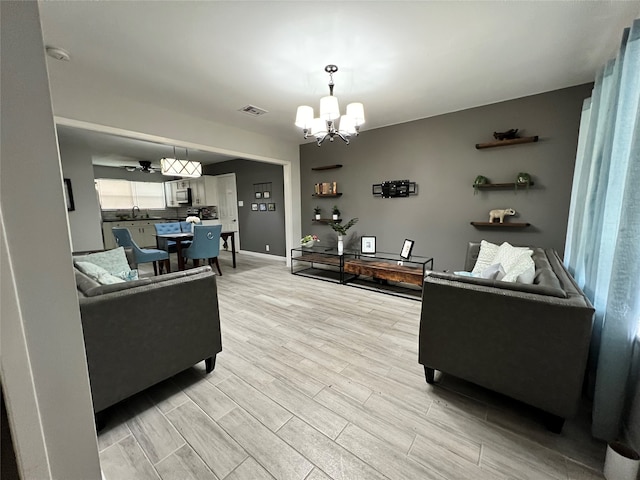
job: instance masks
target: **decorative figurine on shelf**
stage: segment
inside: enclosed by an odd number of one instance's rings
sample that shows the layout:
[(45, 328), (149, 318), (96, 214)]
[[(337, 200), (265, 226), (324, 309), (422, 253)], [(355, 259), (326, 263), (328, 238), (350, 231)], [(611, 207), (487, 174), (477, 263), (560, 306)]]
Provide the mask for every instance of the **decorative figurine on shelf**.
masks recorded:
[(502, 140), (519, 138), (517, 134), (518, 130), (519, 129), (511, 129), (505, 132), (494, 132), (493, 135), (496, 140)]
[(317, 205), (314, 209), (315, 218), (316, 220), (320, 220), (321, 218), (321, 208), (318, 206)]
[(489, 223), (493, 223), (493, 219), (498, 219), (501, 221), (498, 223), (504, 223), (504, 217), (508, 215), (508, 216), (512, 216), (516, 215), (516, 211), (510, 207), (506, 209), (494, 209), (489, 212)]
[(473, 184), (474, 190), (474, 195), (477, 194), (479, 185), (484, 185), (489, 183), (489, 182), (488, 178), (482, 175), (478, 175), (475, 179)]
[(338, 220), (341, 212), (339, 210), (337, 205), (334, 205), (332, 211), (332, 219), (334, 220)]
[(339, 255), (342, 255), (344, 246), (343, 243), (343, 236), (347, 235), (347, 230), (353, 226), (354, 224), (358, 222), (359, 218), (352, 218), (347, 224), (343, 225), (339, 223), (333, 222), (328, 222), (328, 224), (334, 231), (338, 233), (338, 242), (337, 247)]
[(524, 185), (528, 191), (531, 182), (532, 183), (530, 174), (529, 174), (525, 172), (521, 172), (517, 174), (516, 182), (515, 187), (516, 191), (519, 185), (520, 186)]

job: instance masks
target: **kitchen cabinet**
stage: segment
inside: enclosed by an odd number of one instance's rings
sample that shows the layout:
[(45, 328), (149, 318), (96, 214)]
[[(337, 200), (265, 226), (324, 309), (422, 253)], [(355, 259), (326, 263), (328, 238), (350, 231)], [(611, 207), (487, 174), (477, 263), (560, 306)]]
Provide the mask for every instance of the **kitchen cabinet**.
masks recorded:
[(192, 192), (192, 205), (197, 206), (218, 206), (217, 179), (215, 176), (207, 175), (202, 176), (190, 181)]
[(176, 194), (178, 187), (176, 181), (164, 182), (165, 193), (165, 197), (166, 203), (168, 207), (177, 207), (179, 206), (177, 202)]
[(105, 249), (112, 249), (117, 247), (112, 231), (113, 227), (124, 228), (128, 228), (134, 242), (140, 247), (149, 247), (156, 248), (155, 228), (154, 224), (159, 222), (156, 220), (127, 220), (129, 221), (111, 222), (103, 222), (103, 234)]

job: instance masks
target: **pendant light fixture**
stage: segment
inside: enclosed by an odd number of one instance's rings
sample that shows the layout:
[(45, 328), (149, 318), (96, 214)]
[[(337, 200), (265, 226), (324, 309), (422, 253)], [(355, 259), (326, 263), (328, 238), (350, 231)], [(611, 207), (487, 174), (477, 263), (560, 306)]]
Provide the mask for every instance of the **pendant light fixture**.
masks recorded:
[(338, 71), (337, 65), (327, 65), (324, 70), (330, 75), (329, 90), (329, 95), (321, 98), (319, 117), (314, 117), (314, 111), (311, 106), (303, 105), (298, 107), (296, 117), (295, 125), (303, 129), (305, 140), (312, 134), (316, 139), (318, 147), (328, 138), (332, 143), (336, 135), (349, 145), (351, 135), (357, 136), (361, 125), (365, 123), (363, 103), (348, 103), (345, 115), (340, 115), (338, 99), (333, 94), (334, 84), (332, 75)]
[(188, 160), (188, 151), (185, 147), (186, 159), (178, 159), (176, 155), (176, 150), (174, 145), (173, 150), (173, 158), (165, 157), (161, 159), (161, 171), (163, 175), (171, 176), (192, 177), (200, 177), (202, 174), (202, 167), (200, 162), (197, 162)]

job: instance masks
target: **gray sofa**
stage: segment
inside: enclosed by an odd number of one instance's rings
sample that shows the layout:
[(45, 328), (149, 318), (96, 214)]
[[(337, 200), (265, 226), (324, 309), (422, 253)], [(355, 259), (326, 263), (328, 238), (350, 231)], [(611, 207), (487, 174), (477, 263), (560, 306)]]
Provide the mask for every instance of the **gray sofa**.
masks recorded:
[[(434, 383), (434, 370), (439, 370), (519, 400), (547, 412), (548, 427), (555, 432), (561, 431), (564, 420), (575, 415), (581, 394), (590, 340), (594, 309), (564, 267), (557, 253), (552, 249), (532, 248), (536, 272), (534, 284), (529, 285), (461, 276), (445, 272), (428, 272), (424, 279), (419, 341), (419, 363), (424, 366), (427, 383)], [(469, 243), (465, 270), (472, 271), (480, 247), (480, 243)]]
[(216, 281), (216, 277), (209, 266), (111, 285), (102, 285), (75, 268), (75, 272), (94, 410), (96, 414), (116, 403), (178, 373), (204, 360), (208, 373), (215, 367), (216, 354), (222, 350)]

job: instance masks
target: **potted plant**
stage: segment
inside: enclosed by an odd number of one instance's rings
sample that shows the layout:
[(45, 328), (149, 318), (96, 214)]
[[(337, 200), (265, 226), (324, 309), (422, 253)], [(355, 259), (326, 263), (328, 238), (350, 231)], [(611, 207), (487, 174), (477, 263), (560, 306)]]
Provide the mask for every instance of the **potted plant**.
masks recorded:
[(321, 208), (318, 206), (317, 205), (314, 209), (315, 218), (316, 220), (320, 220), (321, 218)]
[(343, 225), (332, 221), (327, 223), (331, 228), (338, 233), (338, 244), (337, 246), (339, 255), (343, 253), (343, 236), (347, 235), (347, 230), (353, 226), (354, 224), (358, 222), (359, 218), (353, 218)]
[(518, 186), (524, 186), (528, 190), (531, 183), (531, 175), (525, 172), (519, 172), (517, 175), (515, 186), (515, 190), (517, 191)]
[(334, 205), (332, 211), (332, 219), (334, 220), (338, 220), (341, 212), (339, 210), (337, 205)]

